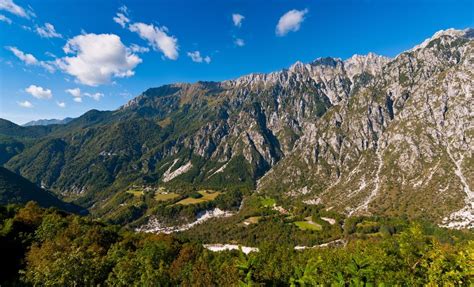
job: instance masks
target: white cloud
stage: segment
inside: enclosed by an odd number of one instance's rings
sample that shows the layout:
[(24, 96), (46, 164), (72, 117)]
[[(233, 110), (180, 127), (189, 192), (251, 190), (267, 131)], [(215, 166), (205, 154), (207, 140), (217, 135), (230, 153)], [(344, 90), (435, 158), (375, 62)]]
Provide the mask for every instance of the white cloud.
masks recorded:
[(39, 62), (39, 66), (40, 66), (47, 70), (48, 72), (53, 73), (56, 69), (53, 65), (47, 62), (41, 61)]
[(12, 1), (14, 0), (0, 0), (0, 10), (4, 10), (21, 17), (25, 18), (29, 18), (30, 14), (31, 16), (33, 14), (29, 11), (27, 11), (23, 8), (17, 5)]
[(99, 92), (95, 93), (92, 93), (94, 94), (88, 93), (84, 93), (84, 95), (92, 98), (97, 101), (98, 101), (105, 95), (102, 93), (98, 93)]
[(12, 20), (5, 16), (1, 14), (0, 15), (0, 21), (2, 21), (8, 24), (12, 24)]
[(27, 54), (15, 47), (7, 46), (6, 49), (9, 50), (18, 58), (23, 62), (28, 65), (37, 65), (39, 61), (31, 54)]
[(140, 46), (135, 44), (131, 44), (129, 48), (132, 52), (137, 53), (144, 53), (149, 52), (149, 48)]
[(51, 57), (52, 58), (56, 58), (58, 57), (54, 54), (48, 51), (47, 50), (44, 54), (47, 56)]
[(66, 103), (64, 102), (56, 102), (57, 105), (61, 108), (65, 108), (66, 107)]
[(19, 106), (23, 107), (24, 108), (33, 108), (33, 104), (30, 102), (26, 100), (25, 101), (19, 102), (17, 102)]
[(242, 20), (246, 18), (243, 15), (239, 14), (232, 14), (232, 18), (234, 25), (234, 26), (239, 27), (241, 27), (242, 23)]
[(234, 44), (240, 47), (241, 47), (245, 46), (245, 42), (244, 40), (240, 38), (236, 38), (234, 41)]
[(129, 30), (138, 34), (142, 39), (147, 40), (154, 50), (159, 50), (163, 53), (165, 57), (172, 60), (176, 60), (179, 56), (178, 49), (177, 40), (174, 36), (170, 36), (167, 34), (168, 30), (165, 26), (157, 27), (151, 24), (150, 25), (143, 23), (134, 23), (129, 26)]
[[(159, 27), (152, 24), (147, 24), (139, 22), (131, 23), (131, 21), (128, 17), (128, 8), (125, 6), (120, 6), (119, 11), (113, 19), (117, 23), (123, 28), (128, 27), (129, 30), (138, 34), (142, 39), (146, 40), (151, 47), (156, 51), (161, 51), (165, 57), (172, 60), (176, 60), (179, 55), (178, 41), (176, 37), (168, 34), (169, 32), (168, 28), (164, 26)], [(133, 43), (130, 47), (130, 51), (137, 53), (144, 53), (149, 51), (148, 48), (139, 46)]]
[(81, 93), (81, 92), (80, 88), (76, 88), (72, 89), (67, 89), (64, 91), (72, 96), (74, 101), (79, 103), (82, 102), (82, 97), (85, 96), (92, 98), (97, 101), (98, 101), (105, 95), (102, 93), (97, 92), (95, 93)]
[(76, 88), (72, 89), (66, 89), (65, 92), (68, 93), (74, 97), (81, 97), (81, 92), (80, 88)]
[(191, 58), (193, 62), (201, 62), (203, 61), (202, 56), (201, 56), (199, 51), (194, 51), (196, 52), (188, 52), (187, 55)]
[(81, 83), (91, 86), (96, 86), (100, 84), (109, 83), (112, 77), (129, 77), (135, 74), (133, 70), (142, 61), (138, 56), (130, 52), (123, 44), (118, 36), (113, 34), (83, 34), (70, 39), (66, 44), (63, 49), (66, 53), (74, 54), (74, 56), (61, 58), (56, 60), (56, 64), (66, 73), (75, 77)]
[(115, 18), (114, 16), (113, 19), (116, 23), (117, 23), (123, 28), (130, 22), (129, 18), (128, 18), (122, 13), (117, 13)]
[(29, 87), (25, 89), (26, 92), (30, 94), (34, 97), (40, 99), (51, 99), (53, 95), (50, 89), (46, 89), (40, 86), (32, 85), (29, 86)]
[(25, 53), (17, 48), (15, 47), (7, 46), (6, 49), (10, 51), (19, 59), (27, 65), (30, 65), (39, 66), (45, 69), (51, 73), (55, 72), (55, 67), (50, 63), (52, 62), (38, 61), (36, 57), (31, 54)]
[(187, 56), (189, 56), (192, 60), (193, 62), (202, 63), (202, 62), (209, 63), (211, 62), (211, 58), (209, 56), (203, 57), (198, 50), (193, 52), (187, 52)]
[(301, 24), (304, 20), (305, 15), (308, 13), (308, 9), (303, 9), (305, 10), (291, 10), (286, 13), (280, 18), (278, 23), (276, 27), (276, 35), (281, 36), (285, 36), (289, 31), (295, 32), (299, 30)]
[(52, 24), (48, 23), (45, 23), (43, 27), (36, 27), (36, 33), (41, 36), (39, 37), (46, 38), (62, 38), (62, 35), (56, 32), (55, 28)]

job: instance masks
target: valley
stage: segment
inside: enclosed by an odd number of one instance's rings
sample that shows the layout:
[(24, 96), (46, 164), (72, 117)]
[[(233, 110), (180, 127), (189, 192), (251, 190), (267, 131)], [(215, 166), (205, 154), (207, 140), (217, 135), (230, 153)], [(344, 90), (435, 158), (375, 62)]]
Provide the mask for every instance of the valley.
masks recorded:
[[(279, 202), (316, 202), (345, 215), (406, 215), (410, 218), (425, 218), (440, 224), (458, 228), (473, 227), (471, 188), (473, 184), (472, 151), (472, 56), (473, 51), (472, 30), (442, 30), (422, 44), (391, 59), (373, 54), (353, 57), (344, 61), (334, 58), (320, 58), (309, 64), (297, 63), (288, 69), (267, 74), (253, 74), (222, 82), (200, 82), (193, 84), (172, 84), (149, 89), (116, 111), (90, 111), (63, 124), (21, 127), (4, 120), (0, 123), (1, 145), (4, 150), (4, 166), (63, 198), (85, 207), (98, 216), (109, 218), (116, 224), (127, 224), (141, 220), (156, 212), (166, 221), (164, 213), (175, 215), (190, 223), (197, 213), (216, 208), (231, 212), (239, 205), (242, 194), (249, 195), (255, 190), (260, 194), (268, 195)], [(163, 190), (153, 195), (146, 190), (133, 192), (131, 185)], [(213, 200), (221, 194), (228, 199), (216, 205)], [(200, 190), (213, 190), (212, 194), (199, 194)]]
[(22, 126), (0, 118), (0, 244), (12, 265), (0, 260), (7, 274), (0, 276), (0, 281), (16, 286), (215, 286), (420, 286), (469, 286), (472, 282), (474, 210), (474, 115), (474, 48), (473, 29), (438, 31), (421, 44), (390, 58), (373, 54), (355, 55), (345, 60), (327, 57), (307, 63), (297, 62), (286, 69), (269, 73), (256, 73), (218, 82), (178, 83), (149, 88), (114, 111), (91, 110), (76, 118), (34, 121)]

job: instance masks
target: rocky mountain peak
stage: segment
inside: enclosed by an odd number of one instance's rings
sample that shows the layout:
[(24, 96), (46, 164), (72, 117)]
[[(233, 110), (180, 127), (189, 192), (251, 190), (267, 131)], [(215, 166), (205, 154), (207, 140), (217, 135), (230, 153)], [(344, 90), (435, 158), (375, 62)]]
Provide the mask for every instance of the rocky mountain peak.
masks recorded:
[[(272, 189), (285, 192), (287, 196), (299, 198), (308, 202), (322, 202), (330, 208), (338, 208), (350, 214), (385, 213), (428, 216), (452, 228), (474, 227), (474, 195), (472, 191), (472, 108), (473, 83), (474, 78), (472, 57), (473, 53), (472, 29), (460, 30), (449, 29), (438, 33), (415, 48), (392, 59), (372, 54), (364, 56), (355, 55), (343, 62), (345, 73), (340, 73), (336, 59), (319, 59), (312, 74), (315, 81), (323, 87), (327, 87), (334, 83), (344, 83), (344, 75), (350, 79), (346, 101), (339, 100), (343, 88), (321, 89), (331, 100), (333, 106), (322, 118), (307, 124), (296, 144), (296, 148), (259, 180), (258, 190)], [(371, 73), (371, 77), (355, 77), (364, 72)]]
[(344, 61), (344, 64), (346, 71), (352, 80), (355, 75), (367, 72), (373, 75), (377, 74), (377, 73), (381, 72), (383, 66), (387, 64), (391, 59), (387, 57), (379, 55), (373, 53), (369, 53), (366, 55), (361, 55), (355, 54), (350, 58)]
[(296, 73), (300, 73), (305, 71), (307, 70), (306, 66), (303, 62), (299, 61), (296, 61), (289, 69), (289, 71)]
[(314, 67), (317, 66), (324, 66), (329, 67), (336, 68), (337, 66), (342, 64), (342, 62), (340, 58), (326, 57), (320, 57), (311, 62), (310, 65)]
[(474, 38), (474, 29), (472, 28), (468, 28), (463, 30), (459, 30), (451, 28), (450, 29), (442, 30), (439, 31), (429, 38), (425, 39), (421, 44), (417, 45), (408, 51), (415, 51), (424, 48), (428, 47), (429, 43), (433, 41), (434, 40), (439, 39), (444, 37), (455, 38), (461, 38), (470, 39)]

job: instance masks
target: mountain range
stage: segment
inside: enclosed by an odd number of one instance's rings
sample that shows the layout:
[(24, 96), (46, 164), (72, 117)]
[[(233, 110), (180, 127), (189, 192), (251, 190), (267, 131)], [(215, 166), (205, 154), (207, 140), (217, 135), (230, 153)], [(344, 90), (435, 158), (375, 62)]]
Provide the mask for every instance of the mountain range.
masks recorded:
[(471, 189), (474, 182), (473, 134), (474, 29), (458, 30), (449, 29), (437, 33), (419, 45), (392, 58), (371, 54), (354, 56), (346, 60), (335, 58), (319, 58), (307, 64), (299, 62), (284, 70), (267, 74), (251, 74), (232, 80), (217, 82), (177, 83), (149, 89), (115, 111), (91, 111), (62, 125), (19, 126), (5, 120), (0, 120), (0, 164), (44, 188), (97, 212), (109, 208), (110, 199), (133, 186), (159, 186), (178, 192), (195, 187), (221, 190), (232, 188), (271, 195), (281, 201), (295, 201), (310, 204), (322, 204), (327, 208), (350, 215), (371, 214), (423, 218), (454, 228), (474, 227), (474, 194)]
[(38, 120), (30, 121), (22, 125), (25, 126), (35, 126), (40, 125), (45, 126), (43, 125), (61, 124), (65, 124), (71, 121), (74, 118), (67, 117), (63, 119), (42, 119)]

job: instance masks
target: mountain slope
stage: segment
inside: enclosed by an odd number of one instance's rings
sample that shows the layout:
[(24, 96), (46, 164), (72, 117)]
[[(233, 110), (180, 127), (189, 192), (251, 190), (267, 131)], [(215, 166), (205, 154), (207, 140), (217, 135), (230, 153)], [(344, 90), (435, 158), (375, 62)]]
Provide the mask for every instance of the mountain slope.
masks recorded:
[(47, 135), (51, 131), (51, 127), (42, 126), (30, 127), (23, 127), (4, 119), (0, 119), (0, 134), (6, 136), (22, 137), (33, 138), (41, 137)]
[(74, 204), (66, 203), (60, 200), (53, 194), (45, 190), (38, 187), (29, 181), (22, 177), (0, 166), (0, 204), (9, 204), (14, 203), (19, 204), (23, 204), (29, 201), (36, 201), (41, 207), (55, 207), (64, 210), (77, 213), (82, 211), (82, 209)]
[[(468, 33), (461, 34), (456, 31), (446, 31), (435, 36), (416, 49), (402, 54), (386, 65), (381, 72), (364, 87), (309, 128), (292, 154), (284, 159), (273, 171), (260, 181), (259, 190), (277, 188), (291, 196), (303, 196), (309, 202), (320, 202), (351, 214), (366, 213), (377, 213), (416, 216), (423, 215), (430, 219), (438, 220), (457, 210), (463, 210), (461, 218), (455, 213), (444, 221), (451, 221), (451, 226), (465, 227), (474, 225), (473, 196), (470, 188), (474, 180), (472, 149), (473, 129), (473, 115), (472, 86), (474, 65), (472, 56), (474, 45)], [(291, 180), (296, 174), (305, 181)]]
[[(193, 186), (218, 189), (233, 187), (252, 189), (257, 188), (259, 192), (274, 194), (282, 200), (294, 200), (322, 204), (350, 214), (371, 213), (423, 217), (457, 227), (473, 226), (471, 188), (474, 175), (472, 153), (472, 113), (473, 49), (472, 30), (446, 30), (438, 33), (418, 46), (392, 59), (371, 54), (364, 56), (357, 55), (344, 61), (333, 58), (321, 58), (307, 64), (297, 62), (288, 69), (268, 74), (253, 74), (222, 82), (180, 83), (149, 89), (116, 111), (91, 111), (65, 125), (54, 126), (35, 139), (33, 144), (11, 158), (5, 165), (29, 179), (58, 193), (75, 198), (82, 203), (100, 208), (101, 202), (134, 184), (161, 186), (177, 191)], [(3, 128), (0, 133), (15, 137), (14, 127)], [(42, 131), (33, 129), (32, 136)]]

